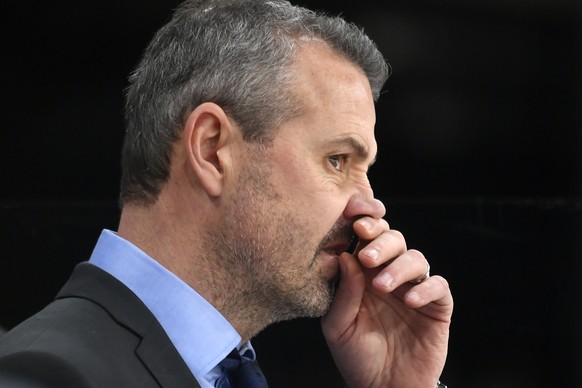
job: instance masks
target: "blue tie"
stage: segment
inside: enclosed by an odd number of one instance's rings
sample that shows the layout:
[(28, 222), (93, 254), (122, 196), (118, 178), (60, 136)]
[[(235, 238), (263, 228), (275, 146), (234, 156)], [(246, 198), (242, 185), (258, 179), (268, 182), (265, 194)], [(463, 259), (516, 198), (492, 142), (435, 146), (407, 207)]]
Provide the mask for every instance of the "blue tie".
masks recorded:
[(216, 381), (215, 386), (218, 388), (268, 388), (267, 382), (259, 366), (257, 361), (246, 357), (246, 353), (241, 356), (236, 348), (219, 364), (225, 368), (225, 373)]

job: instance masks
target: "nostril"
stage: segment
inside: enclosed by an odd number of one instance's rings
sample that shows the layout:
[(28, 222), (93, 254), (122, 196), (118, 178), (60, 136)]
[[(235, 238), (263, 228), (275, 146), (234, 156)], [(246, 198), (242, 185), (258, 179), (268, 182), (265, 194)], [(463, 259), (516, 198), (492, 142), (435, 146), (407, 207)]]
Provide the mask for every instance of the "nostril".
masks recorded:
[(344, 211), (344, 217), (348, 219), (358, 218), (364, 216), (368, 216), (379, 219), (384, 217), (386, 210), (383, 203), (379, 200), (374, 198), (364, 198), (360, 196), (355, 196), (350, 199)]

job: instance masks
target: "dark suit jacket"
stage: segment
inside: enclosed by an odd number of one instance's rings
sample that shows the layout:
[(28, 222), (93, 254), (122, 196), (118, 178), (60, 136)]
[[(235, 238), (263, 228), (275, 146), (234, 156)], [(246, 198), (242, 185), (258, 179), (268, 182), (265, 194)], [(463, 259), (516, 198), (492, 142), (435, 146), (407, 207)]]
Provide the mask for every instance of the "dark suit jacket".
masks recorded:
[(158, 322), (148, 309), (128, 288), (104, 271), (87, 263), (82, 263), (76, 267), (71, 277), (53, 302), (44, 309), (9, 332), (0, 337), (0, 387), (122, 387), (200, 387)]

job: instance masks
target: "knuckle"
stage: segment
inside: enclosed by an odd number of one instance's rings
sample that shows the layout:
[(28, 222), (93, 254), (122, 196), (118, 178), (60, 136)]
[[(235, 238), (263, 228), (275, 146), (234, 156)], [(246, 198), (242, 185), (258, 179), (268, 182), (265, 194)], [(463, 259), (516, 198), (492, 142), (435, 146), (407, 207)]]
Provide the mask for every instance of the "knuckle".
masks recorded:
[(391, 230), (389, 224), (384, 218), (380, 219), (380, 225), (382, 229), (387, 231)]
[(394, 240), (397, 240), (405, 244), (405, 240), (404, 236), (401, 232), (397, 230), (392, 229), (388, 231), (390, 235)]
[(426, 260), (426, 259), (423, 253), (415, 249), (409, 249), (408, 252), (411, 256), (415, 258), (415, 259)]
[(435, 275), (434, 277), (438, 280), (441, 286), (446, 290), (450, 288), (449, 283), (445, 278), (439, 275)]

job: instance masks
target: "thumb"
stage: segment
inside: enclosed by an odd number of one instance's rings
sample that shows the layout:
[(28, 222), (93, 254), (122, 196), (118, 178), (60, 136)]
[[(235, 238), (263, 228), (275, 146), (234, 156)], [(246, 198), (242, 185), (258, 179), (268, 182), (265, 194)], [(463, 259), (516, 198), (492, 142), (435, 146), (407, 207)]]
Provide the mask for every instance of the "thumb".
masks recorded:
[(355, 321), (359, 312), (365, 287), (365, 277), (356, 258), (351, 254), (347, 253), (343, 253), (339, 256), (340, 276), (340, 280), (333, 300), (328, 311), (322, 319), (322, 329), (326, 338), (333, 341), (338, 339)]

